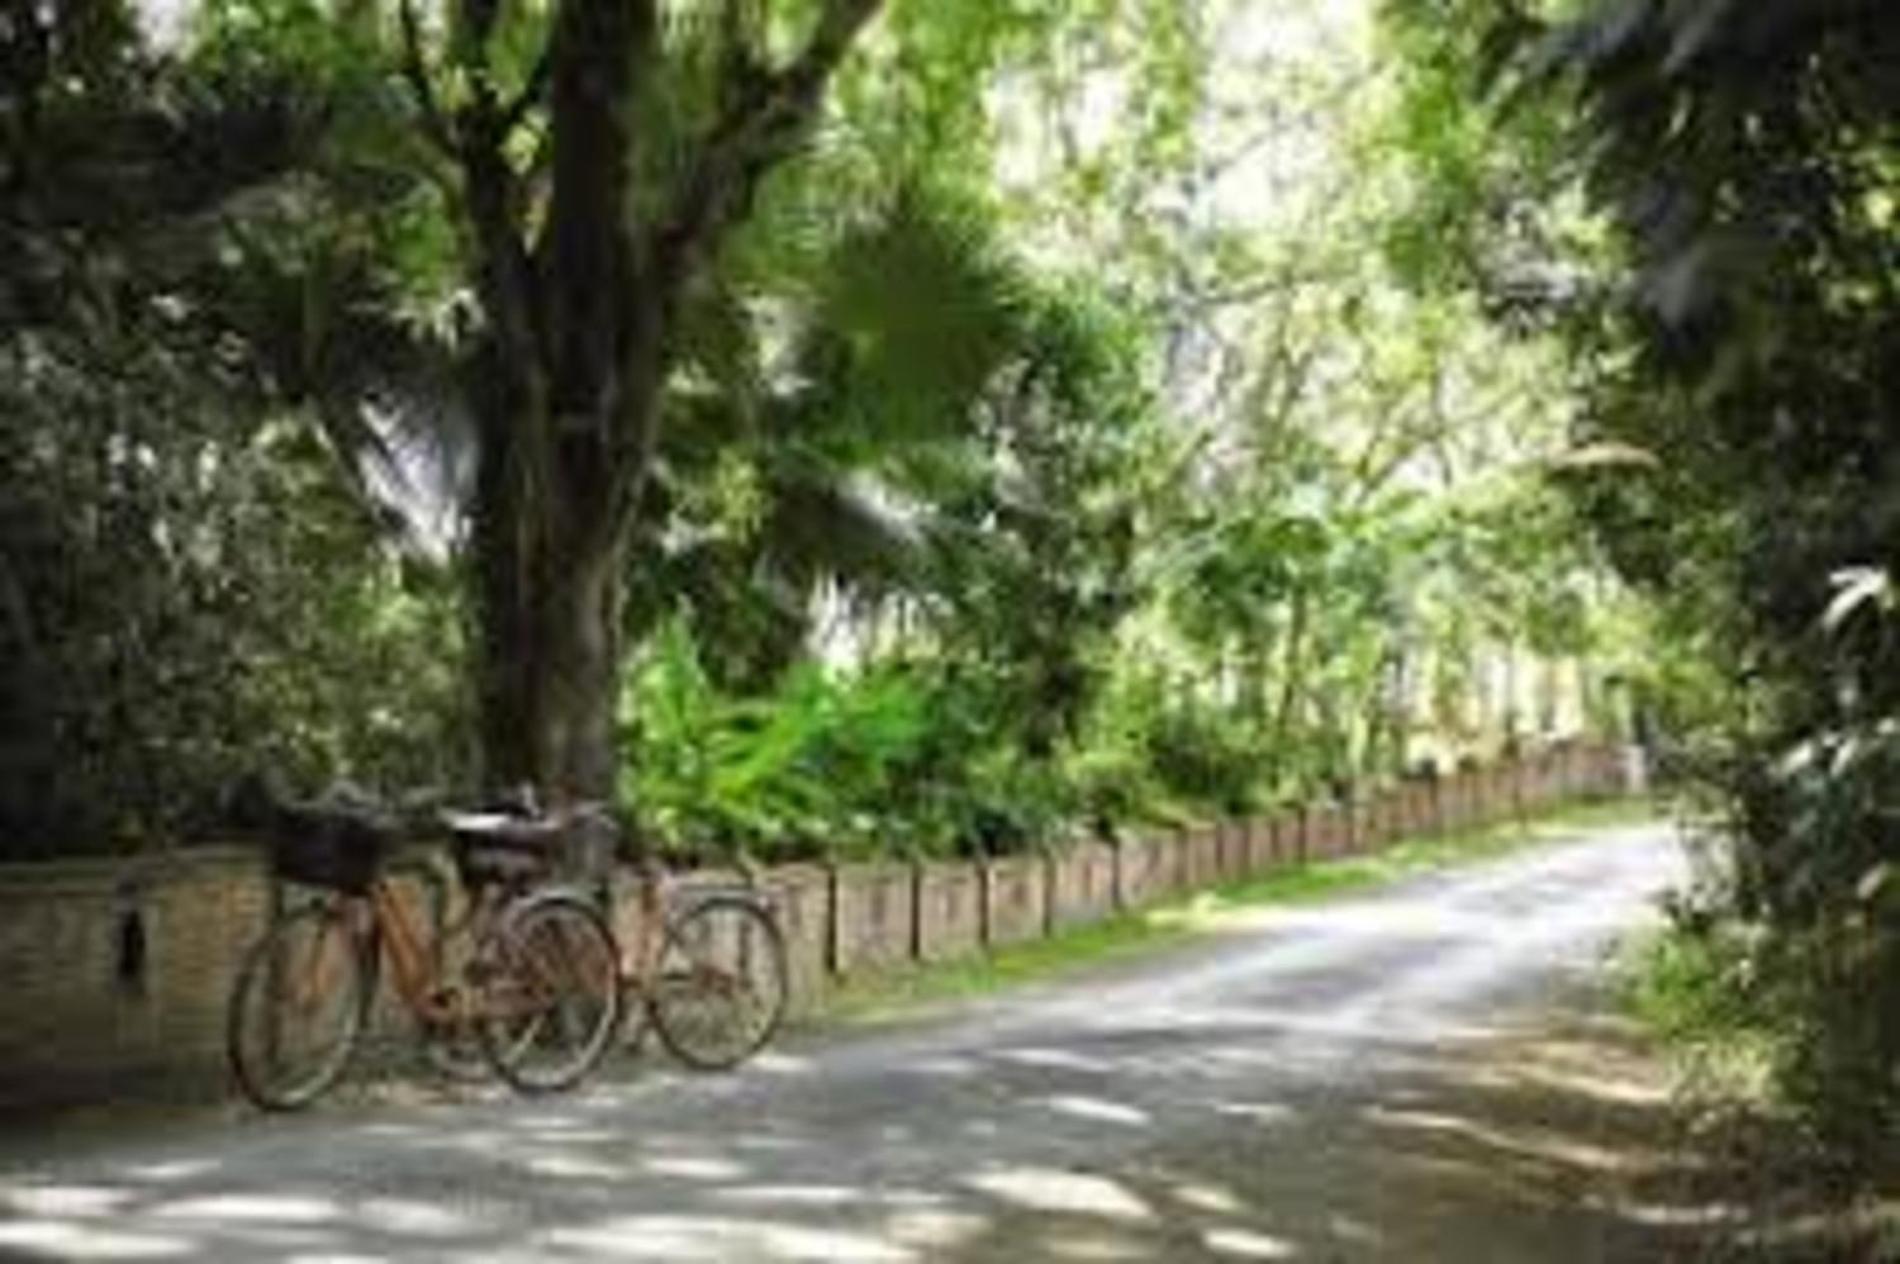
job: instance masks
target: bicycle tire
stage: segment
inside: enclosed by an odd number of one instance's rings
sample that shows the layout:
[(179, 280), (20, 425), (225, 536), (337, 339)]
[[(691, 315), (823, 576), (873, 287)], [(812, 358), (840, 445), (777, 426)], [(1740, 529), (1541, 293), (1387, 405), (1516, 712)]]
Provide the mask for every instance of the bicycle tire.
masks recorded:
[[(307, 1107), (332, 1087), (354, 1056), (366, 1024), (374, 986), (373, 950), (355, 936), (343, 912), (328, 903), (314, 902), (288, 912), (250, 947), (234, 983), (226, 1014), (226, 1054), (236, 1082), (246, 1098), (264, 1110), (289, 1111)], [(295, 948), (298, 935), (314, 935), (312, 950), (302, 965), (308, 971), (334, 970), (328, 979), (311, 978), (310, 1009), (327, 1000), (327, 1016), (319, 1022), (334, 1022), (337, 1030), (302, 1074), (286, 1081), (267, 1064), (281, 1053), (286, 1002), (296, 999), (284, 986), (283, 969), (296, 970)], [(259, 1005), (271, 1007), (266, 1020), (275, 1025), (261, 1050), (251, 1048), (251, 1022)]]
[[(545, 892), (529, 895), (507, 908), (485, 937), (470, 975), (476, 992), (476, 1026), (485, 1058), (496, 1075), (517, 1092), (534, 1096), (573, 1088), (602, 1062), (618, 1034), (623, 1008), (617, 945), (607, 922), (593, 903), (567, 892)], [(534, 1053), (564, 1040), (570, 1050), (550, 1067), (537, 1065)], [(567, 1008), (577, 1000), (581, 1009)]]
[[(790, 993), (784, 938), (775, 916), (756, 898), (733, 894), (696, 899), (671, 921), (645, 1000), (656, 1032), (671, 1054), (691, 1068), (710, 1071), (730, 1069), (748, 1059), (772, 1039), (782, 1022)], [(705, 1038), (715, 1024), (704, 1020), (718, 1017), (714, 1002), (736, 998), (742, 991), (757, 1003), (751, 1021), (730, 1030), (724, 1043)]]

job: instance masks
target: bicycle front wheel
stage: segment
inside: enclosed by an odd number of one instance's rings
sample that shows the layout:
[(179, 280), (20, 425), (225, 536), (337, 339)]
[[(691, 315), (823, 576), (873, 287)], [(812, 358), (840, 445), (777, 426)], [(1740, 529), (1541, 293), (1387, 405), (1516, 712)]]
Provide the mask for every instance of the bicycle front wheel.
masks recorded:
[(591, 903), (561, 892), (530, 896), (504, 913), (485, 939), (471, 971), (476, 1023), (484, 1055), (497, 1075), (520, 1093), (544, 1093), (569, 1089), (591, 1072), (607, 1053), (620, 1022), (622, 1010), (617, 945), (604, 919)]
[(227, 1054), (236, 1081), (246, 1097), (263, 1109), (292, 1110), (308, 1105), (331, 1087), (351, 1059), (365, 1022), (373, 986), (369, 951), (353, 932), (343, 912), (327, 903), (313, 903), (288, 913), (249, 952), (236, 979), (227, 1012)]
[(671, 925), (646, 998), (656, 1029), (667, 1049), (688, 1066), (705, 1070), (727, 1069), (745, 1060), (771, 1040), (782, 1020), (789, 992), (783, 937), (775, 920), (758, 901), (738, 895), (711, 896), (691, 904)]

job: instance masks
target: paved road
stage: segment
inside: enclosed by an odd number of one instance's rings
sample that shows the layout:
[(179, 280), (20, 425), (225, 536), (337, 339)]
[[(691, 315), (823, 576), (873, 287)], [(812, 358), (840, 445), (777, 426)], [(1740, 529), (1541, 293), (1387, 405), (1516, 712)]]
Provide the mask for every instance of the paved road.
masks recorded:
[(301, 1118), (209, 1117), (112, 1132), (9, 1138), (0, 1143), (0, 1256), (19, 1258), (197, 1258), (270, 1261), (657, 1260), (941, 1261), (1358, 1259), (1546, 1261), (1640, 1258), (1622, 1219), (1588, 1189), (1565, 1184), (1580, 1164), (1538, 1103), (1504, 1103), (1482, 1069), (1498, 1027), (1577, 1003), (1612, 939), (1645, 916), (1681, 862), (1662, 831), (1625, 828), (1319, 908), (1243, 915), (1216, 935), (1157, 957), (886, 1030), (804, 1037), (736, 1076), (697, 1078), (658, 1069), (563, 1100), (325, 1106)]

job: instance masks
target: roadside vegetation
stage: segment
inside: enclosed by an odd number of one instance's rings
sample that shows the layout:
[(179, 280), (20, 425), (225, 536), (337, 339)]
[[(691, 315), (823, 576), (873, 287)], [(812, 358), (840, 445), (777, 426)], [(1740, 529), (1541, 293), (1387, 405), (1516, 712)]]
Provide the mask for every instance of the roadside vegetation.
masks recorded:
[[(462, 791), (532, 780), (554, 795), (611, 799), (674, 852), (740, 847), (760, 859), (1007, 853), (1136, 828), (1333, 798), (1581, 733), (1637, 739), (1698, 822), (1700, 869), (1631, 985), (1644, 1015), (1788, 1117), (1844, 1190), (1900, 1159), (1900, 596), (1900, 10), (1887, 0), (1198, 0), (194, 0), (97, 0), (0, 9), (0, 860), (140, 851), (216, 836), (243, 774)], [(1287, 875), (1275, 898), (1360, 880), (1342, 870)]]
[(1563, 477), (1569, 501), (1624, 581), (1648, 599), (1657, 650), (1636, 681), (1663, 776), (1696, 826), (1699, 876), (1673, 907), (1670, 933), (1639, 955), (1636, 1007), (1712, 1081), (1786, 1125), (1779, 1150), (1842, 1203), (1894, 1172), (1900, 1086), (1900, 932), (1892, 873), (1899, 699), (1891, 574), (1896, 561), (1894, 458), (1900, 427), (1890, 368), (1900, 354), (1896, 209), (1900, 204), (1900, 13), (1873, 1), (1722, 3), (1665, 5), (1400, 5), (1414, 100), (1434, 104), (1427, 220), (1465, 248), (1437, 254), (1444, 284), (1491, 287), (1568, 346), (1580, 454)]
[(793, 0), (211, 0), (163, 6), (104, 0), (0, 14), (0, 859), (136, 852), (215, 836), (244, 773), (462, 791), (532, 780), (554, 795), (612, 798), (669, 849), (741, 848), (761, 859), (993, 853), (1335, 797), (1583, 732), (1638, 739), (1702, 824), (1701, 866), (1638, 990), (1664, 1031), (1735, 1055), (1845, 1172), (1889, 1168), (1900, 1119), (1900, 637), (1895, 634), (1900, 432), (1900, 16), (1880, 0), (1643, 3)]
[(156, 8), (112, 0), (0, 17), (0, 855), (13, 859), (165, 847), (218, 834), (231, 784), (246, 772), (464, 791), (532, 779), (553, 793), (615, 798), (668, 848), (742, 847), (760, 858), (1007, 852), (1093, 834), (1321, 799), (1625, 722), (1631, 674), (1648, 652), (1645, 617), (1549, 479), (1576, 419), (1557, 338), (1495, 321), (1485, 295), (1429, 280), (1415, 202), (1431, 176), (1434, 111), (1400, 91), (1409, 54), (1378, 14), (1326, 4), (879, 0), (368, 4), (222, 0)]

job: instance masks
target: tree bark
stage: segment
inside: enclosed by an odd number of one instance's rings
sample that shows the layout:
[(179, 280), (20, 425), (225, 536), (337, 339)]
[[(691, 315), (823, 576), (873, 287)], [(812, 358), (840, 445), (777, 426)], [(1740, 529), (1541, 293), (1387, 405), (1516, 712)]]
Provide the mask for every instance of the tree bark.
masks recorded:
[(1281, 689), (1272, 724), (1270, 743), (1270, 758), (1275, 792), (1284, 791), (1291, 758), (1295, 713), (1305, 686), (1304, 669), (1309, 597), (1304, 586), (1294, 590), (1284, 650)]
[[(662, 69), (658, 0), (561, 0), (548, 49), (516, 99), (502, 102), (481, 66), (467, 103), (447, 117), (433, 93), (415, 14), (403, 3), (408, 75), (420, 101), (425, 131), (458, 165), (485, 322), (469, 364), (469, 392), (481, 445), (472, 541), (479, 647), (478, 687), (486, 780), (492, 785), (531, 784), (553, 801), (613, 798), (618, 766), (616, 737), (628, 543), (639, 498), (656, 444), (674, 313), (726, 233), (747, 215), (758, 180), (796, 148), (837, 65), (883, 0), (825, 0), (803, 53), (782, 68), (769, 65), (761, 49), (728, 58), (716, 116), (697, 137), (666, 139), (689, 146), (680, 183), (653, 199), (662, 209), (644, 224), (635, 213), (639, 87)], [(551, 189), (539, 199), (508, 156), (510, 134), (545, 89), (552, 142)], [(497, 6), (484, 0), (462, 0), (462, 46), (483, 59)], [(738, 0), (727, 0), (731, 31), (740, 31)]]
[(481, 708), (488, 780), (499, 785), (530, 783), (557, 799), (610, 799), (615, 784), (615, 726), (623, 594), (621, 550), (597, 535), (559, 530), (529, 540), (507, 530), (504, 519), (486, 547), (480, 548), (477, 578), (482, 619)]

